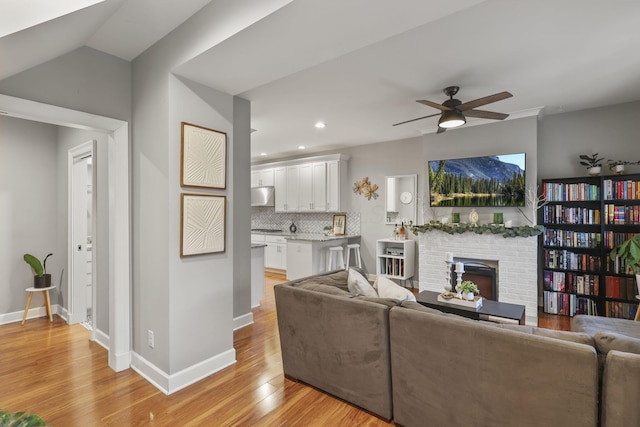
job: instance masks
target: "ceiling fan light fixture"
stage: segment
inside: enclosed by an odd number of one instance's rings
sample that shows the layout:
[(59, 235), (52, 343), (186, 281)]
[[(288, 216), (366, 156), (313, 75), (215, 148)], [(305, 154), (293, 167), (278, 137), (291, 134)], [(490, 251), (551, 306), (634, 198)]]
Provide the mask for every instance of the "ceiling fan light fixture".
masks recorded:
[(467, 122), (464, 116), (460, 111), (454, 110), (450, 110), (446, 111), (443, 111), (441, 116), (438, 122), (438, 126), (446, 129), (458, 127), (463, 125)]

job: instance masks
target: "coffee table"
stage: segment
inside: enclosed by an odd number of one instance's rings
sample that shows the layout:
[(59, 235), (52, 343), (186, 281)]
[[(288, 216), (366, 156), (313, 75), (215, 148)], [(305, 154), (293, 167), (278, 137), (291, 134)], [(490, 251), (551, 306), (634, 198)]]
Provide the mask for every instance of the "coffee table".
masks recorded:
[(417, 297), (417, 302), (427, 307), (473, 319), (491, 321), (499, 323), (525, 324), (525, 306), (521, 305), (500, 302), (491, 300), (483, 299), (483, 306), (477, 309), (438, 301), (439, 292), (429, 291), (421, 291)]

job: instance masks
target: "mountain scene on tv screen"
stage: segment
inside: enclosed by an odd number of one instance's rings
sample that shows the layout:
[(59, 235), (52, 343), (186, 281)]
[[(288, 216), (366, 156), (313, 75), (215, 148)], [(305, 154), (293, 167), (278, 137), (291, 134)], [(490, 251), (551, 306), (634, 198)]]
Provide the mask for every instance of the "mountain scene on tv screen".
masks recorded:
[(515, 206), (525, 206), (525, 172), (518, 164), (502, 161), (497, 155), (481, 157), (449, 160), (429, 161), (428, 168), (430, 187), (430, 206), (447, 207)]

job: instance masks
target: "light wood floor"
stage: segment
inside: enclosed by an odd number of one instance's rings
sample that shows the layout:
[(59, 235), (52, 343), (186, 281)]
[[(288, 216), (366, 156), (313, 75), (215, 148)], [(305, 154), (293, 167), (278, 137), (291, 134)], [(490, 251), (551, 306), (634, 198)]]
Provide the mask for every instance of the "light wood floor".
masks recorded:
[[(179, 392), (166, 396), (132, 370), (116, 373), (107, 367), (107, 351), (89, 340), (89, 332), (80, 325), (69, 326), (56, 316), (52, 325), (44, 318), (28, 320), (23, 327), (20, 322), (0, 326), (0, 408), (14, 412), (22, 410), (42, 416), (46, 422), (55, 427), (126, 426), (383, 426), (392, 425), (351, 405), (304, 384), (283, 378), (272, 285), (285, 281), (284, 276), (267, 273), (266, 290), (261, 306), (254, 310), (254, 324), (233, 333), (237, 363)], [(568, 317), (541, 315), (540, 326), (558, 329), (570, 329)]]

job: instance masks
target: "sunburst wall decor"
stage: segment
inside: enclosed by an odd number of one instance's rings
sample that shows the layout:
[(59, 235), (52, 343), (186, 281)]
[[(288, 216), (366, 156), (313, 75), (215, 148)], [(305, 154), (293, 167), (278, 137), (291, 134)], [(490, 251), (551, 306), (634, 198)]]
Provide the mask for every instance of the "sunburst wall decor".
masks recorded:
[(379, 187), (377, 185), (370, 182), (368, 177), (364, 177), (363, 179), (354, 183), (353, 191), (357, 194), (364, 196), (368, 200), (374, 199), (374, 200), (378, 198), (376, 191)]

